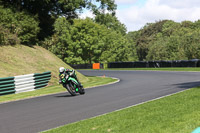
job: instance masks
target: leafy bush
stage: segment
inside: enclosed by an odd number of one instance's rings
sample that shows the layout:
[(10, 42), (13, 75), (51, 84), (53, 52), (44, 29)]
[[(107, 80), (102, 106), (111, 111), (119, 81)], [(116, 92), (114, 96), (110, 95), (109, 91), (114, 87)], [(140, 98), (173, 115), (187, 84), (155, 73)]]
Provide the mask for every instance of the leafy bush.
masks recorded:
[(0, 8), (0, 25), (6, 29), (7, 29), (11, 32), (9, 33), (15, 34), (18, 36), (22, 44), (27, 45), (31, 45), (35, 44), (38, 40), (37, 39), (37, 35), (39, 32), (40, 28), (38, 27), (39, 23), (37, 20), (37, 17), (34, 17), (25, 12), (18, 12), (14, 10), (12, 10), (8, 8), (3, 8), (1, 5)]
[(13, 45), (21, 43), (20, 42), (20, 41), (16, 34), (9, 33), (11, 32), (9, 30), (4, 28), (0, 25), (0, 45)]

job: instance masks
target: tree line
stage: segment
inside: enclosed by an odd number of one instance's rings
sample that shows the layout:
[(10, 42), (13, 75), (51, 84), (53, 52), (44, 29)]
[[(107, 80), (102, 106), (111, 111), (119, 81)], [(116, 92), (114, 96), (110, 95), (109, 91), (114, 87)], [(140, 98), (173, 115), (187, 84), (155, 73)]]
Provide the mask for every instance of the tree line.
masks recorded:
[(131, 42), (131, 43), (135, 45), (137, 50), (137, 54), (140, 61), (159, 60), (185, 60), (196, 59), (200, 59), (200, 20), (194, 22), (188, 21), (184, 21), (179, 23), (171, 20), (163, 20), (154, 23), (150, 23), (145, 25), (141, 30), (133, 32), (129, 32), (127, 36)]
[[(30, 46), (39, 45), (51, 51), (68, 64), (89, 64), (97, 62), (105, 63), (119, 61), (128, 61), (163, 60), (176, 60), (200, 58), (199, 48), (200, 48), (199, 40), (200, 26), (200, 21), (193, 22), (185, 21), (178, 23), (171, 20), (164, 20), (153, 23), (149, 23), (139, 30), (127, 33), (126, 26), (119, 21), (115, 14), (117, 6), (113, 0), (0, 0), (0, 45), (11, 45), (20, 44)], [(92, 11), (95, 16), (94, 18), (89, 18), (81, 19), (77, 16), (85, 9)]]

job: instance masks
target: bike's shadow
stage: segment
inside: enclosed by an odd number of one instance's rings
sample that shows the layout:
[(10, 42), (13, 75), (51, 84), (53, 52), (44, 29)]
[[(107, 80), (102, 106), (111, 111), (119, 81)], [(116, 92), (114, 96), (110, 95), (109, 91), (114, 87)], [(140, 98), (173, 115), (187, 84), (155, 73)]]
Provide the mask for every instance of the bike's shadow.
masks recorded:
[(66, 94), (64, 95), (55, 96), (55, 97), (60, 98), (73, 97), (75, 97), (69, 94)]
[(61, 94), (54, 97), (60, 98), (73, 97), (79, 96), (79, 94), (78, 94), (75, 96), (73, 96), (69, 94)]

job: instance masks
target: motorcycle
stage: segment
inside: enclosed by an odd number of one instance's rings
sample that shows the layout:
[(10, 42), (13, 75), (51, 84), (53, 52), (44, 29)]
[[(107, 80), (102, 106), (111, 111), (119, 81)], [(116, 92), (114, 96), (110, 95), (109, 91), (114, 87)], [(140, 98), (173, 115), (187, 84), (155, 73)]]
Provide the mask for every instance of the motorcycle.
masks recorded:
[(85, 94), (85, 91), (83, 87), (79, 87), (78, 82), (75, 78), (71, 77), (68, 75), (65, 76), (65, 74), (61, 74), (60, 76), (63, 87), (67, 89), (69, 93), (73, 96), (76, 96), (77, 94), (78, 93), (82, 95)]

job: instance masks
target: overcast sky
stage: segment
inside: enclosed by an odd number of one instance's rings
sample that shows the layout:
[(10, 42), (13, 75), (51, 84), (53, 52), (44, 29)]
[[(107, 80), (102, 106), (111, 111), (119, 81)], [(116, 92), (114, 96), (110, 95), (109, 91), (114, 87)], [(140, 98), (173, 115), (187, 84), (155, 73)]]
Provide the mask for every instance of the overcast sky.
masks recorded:
[[(115, 0), (117, 7), (116, 15), (121, 22), (126, 25), (128, 31), (135, 31), (140, 29), (147, 23), (155, 22), (161, 20), (167, 19), (172, 20), (178, 22), (185, 21), (183, 20), (197, 21), (200, 17), (200, 0)], [(83, 16), (90, 16), (91, 18), (91, 14), (87, 12), (82, 15)]]

